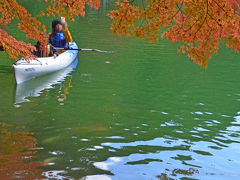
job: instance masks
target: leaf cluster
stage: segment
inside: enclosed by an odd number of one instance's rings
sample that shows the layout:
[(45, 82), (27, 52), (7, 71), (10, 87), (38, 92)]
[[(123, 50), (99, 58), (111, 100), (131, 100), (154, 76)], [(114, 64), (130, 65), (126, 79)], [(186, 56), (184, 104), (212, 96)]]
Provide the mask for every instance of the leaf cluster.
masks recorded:
[(158, 41), (160, 36), (166, 38), (173, 43), (180, 42), (184, 44), (179, 48), (178, 52), (186, 54), (190, 58), (197, 64), (206, 68), (209, 60), (213, 54), (218, 52), (219, 48), (219, 42), (221, 41), (238, 53), (240, 46), (240, 19), (239, 10), (240, 3), (236, 0), (224, 1), (226, 0), (155, 0), (142, 0), (142, 5), (135, 5), (134, 1), (124, 0), (123, 2), (119, 1), (117, 3), (118, 9), (112, 11), (108, 14), (114, 21), (111, 27), (113, 33), (129, 36), (134, 35), (139, 38), (146, 38), (150, 41)]
[(41, 46), (40, 48), (43, 50), (48, 41), (46, 29), (45, 25), (40, 22), (37, 17), (46, 16), (62, 16), (67, 17), (72, 20), (74, 20), (74, 16), (80, 15), (84, 17), (85, 13), (84, 9), (86, 5), (88, 5), (97, 9), (100, 5), (100, 0), (38, 0), (45, 3), (50, 5), (36, 17), (34, 17), (29, 12), (25, 7), (19, 4), (17, 0), (0, 0), (0, 45), (9, 56), (11, 59), (18, 60), (20, 56), (24, 57), (24, 58), (29, 60), (35, 58), (37, 58), (31, 53), (35, 50), (35, 46), (26, 43), (22, 41), (19, 41), (11, 35), (6, 32), (3, 27), (11, 23), (14, 19), (18, 19), (18, 27), (21, 31), (25, 33), (27, 38), (35, 40), (40, 42)]

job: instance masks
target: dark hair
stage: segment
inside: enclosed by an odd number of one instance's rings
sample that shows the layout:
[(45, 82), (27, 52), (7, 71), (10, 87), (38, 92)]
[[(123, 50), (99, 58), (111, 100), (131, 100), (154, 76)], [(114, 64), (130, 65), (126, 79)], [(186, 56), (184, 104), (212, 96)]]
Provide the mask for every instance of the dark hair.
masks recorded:
[(56, 19), (52, 21), (52, 32), (55, 33), (56, 26), (59, 24), (60, 24), (62, 25), (61, 21), (57, 19)]

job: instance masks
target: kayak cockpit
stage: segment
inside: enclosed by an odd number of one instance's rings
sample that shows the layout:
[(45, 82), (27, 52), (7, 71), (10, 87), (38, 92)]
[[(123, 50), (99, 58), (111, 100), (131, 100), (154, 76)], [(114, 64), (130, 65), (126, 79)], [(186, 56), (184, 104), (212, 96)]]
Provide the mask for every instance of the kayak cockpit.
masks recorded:
[[(13, 68), (15, 73), (15, 77), (17, 84), (19, 84), (28, 80), (44, 75), (61, 70), (68, 66), (75, 60), (78, 53), (78, 51), (69, 49), (64, 52), (60, 54), (55, 59), (52, 55), (52, 57), (40, 57), (35, 60), (31, 60), (29, 61), (22, 59), (18, 60), (17, 62), (13, 64)], [(77, 44), (74, 42), (70, 42), (69, 45), (71, 48), (76, 49), (78, 48)]]

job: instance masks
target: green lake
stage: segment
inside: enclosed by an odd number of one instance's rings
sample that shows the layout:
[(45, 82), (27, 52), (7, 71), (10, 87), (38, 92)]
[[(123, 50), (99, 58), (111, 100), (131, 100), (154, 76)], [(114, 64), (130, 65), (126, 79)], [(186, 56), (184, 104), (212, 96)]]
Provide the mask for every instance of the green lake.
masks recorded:
[[(177, 53), (178, 44), (173, 44), (164, 39), (156, 43), (150, 43), (146, 40), (141, 40), (134, 37), (126, 38), (115, 35), (110, 31), (111, 20), (106, 15), (114, 6), (114, 2), (105, 0), (98, 11), (87, 8), (86, 17), (77, 17), (75, 22), (68, 22), (70, 31), (79, 48), (92, 48), (115, 51), (113, 54), (90, 52), (79, 52), (77, 59), (72, 66), (59, 72), (16, 85), (12, 68), (13, 61), (4, 53), (0, 51), (0, 123), (0, 179), (42, 179), (111, 179), (115, 180), (168, 179), (240, 179), (240, 69), (240, 56), (222, 44), (218, 54), (213, 56), (206, 70), (196, 65), (185, 56)], [(40, 3), (22, 1), (33, 15), (39, 12)], [(19, 39), (24, 39), (24, 34), (16, 31), (14, 23), (8, 27), (10, 34), (14, 34)], [(50, 31), (52, 18), (41, 19)]]

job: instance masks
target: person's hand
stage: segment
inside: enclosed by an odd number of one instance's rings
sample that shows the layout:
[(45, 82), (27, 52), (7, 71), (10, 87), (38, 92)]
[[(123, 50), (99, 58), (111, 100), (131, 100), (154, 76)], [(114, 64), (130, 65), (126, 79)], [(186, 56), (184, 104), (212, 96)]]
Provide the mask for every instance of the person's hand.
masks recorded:
[(61, 17), (61, 22), (64, 28), (67, 28), (67, 23), (65, 17)]
[(65, 17), (61, 17), (61, 22), (64, 23), (66, 22)]
[(55, 54), (53, 54), (54, 59), (58, 56)]

